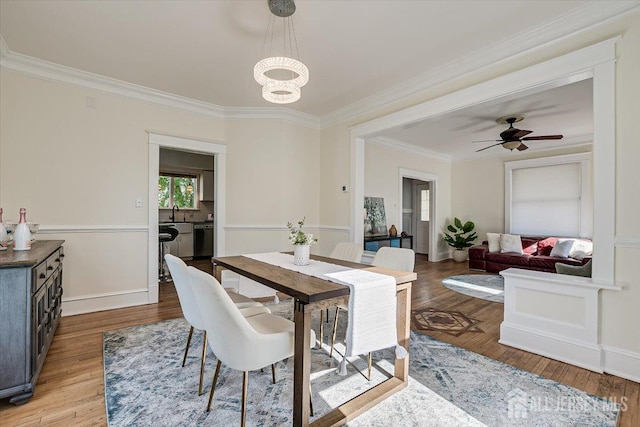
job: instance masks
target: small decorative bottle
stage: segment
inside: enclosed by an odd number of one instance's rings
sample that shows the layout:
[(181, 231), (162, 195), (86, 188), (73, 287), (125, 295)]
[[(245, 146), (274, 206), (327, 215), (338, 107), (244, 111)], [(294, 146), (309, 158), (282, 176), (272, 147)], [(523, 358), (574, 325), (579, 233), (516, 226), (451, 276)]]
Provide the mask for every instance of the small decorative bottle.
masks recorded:
[(393, 223), (389, 230), (389, 236), (392, 237), (397, 237), (397, 230), (394, 224), (393, 226)]
[(31, 235), (30, 231), (26, 222), (26, 209), (21, 207), (20, 212), (20, 219), (19, 223), (16, 227), (14, 234), (14, 250), (27, 250), (31, 249)]
[(5, 250), (7, 249), (8, 243), (8, 234), (6, 229), (2, 221), (3, 208), (0, 208), (0, 251)]

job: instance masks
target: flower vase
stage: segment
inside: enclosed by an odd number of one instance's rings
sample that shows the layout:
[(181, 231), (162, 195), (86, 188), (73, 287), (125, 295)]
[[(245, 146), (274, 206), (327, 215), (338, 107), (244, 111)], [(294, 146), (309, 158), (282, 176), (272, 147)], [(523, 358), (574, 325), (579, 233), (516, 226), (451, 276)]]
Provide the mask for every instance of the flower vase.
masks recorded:
[(310, 244), (295, 244), (294, 247), (294, 265), (304, 266), (309, 264), (310, 256)]

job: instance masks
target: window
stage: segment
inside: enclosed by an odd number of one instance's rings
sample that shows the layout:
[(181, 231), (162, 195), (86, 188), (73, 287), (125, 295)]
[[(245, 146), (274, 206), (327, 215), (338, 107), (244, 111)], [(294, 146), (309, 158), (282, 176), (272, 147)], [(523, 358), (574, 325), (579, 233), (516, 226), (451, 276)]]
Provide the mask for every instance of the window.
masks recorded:
[(420, 195), (421, 200), (420, 203), (420, 220), (423, 221), (429, 221), (429, 190), (424, 189), (426, 190), (421, 190)]
[(197, 190), (197, 177), (185, 175), (171, 175), (165, 174), (159, 176), (158, 189), (158, 204), (159, 208), (172, 208), (175, 204), (181, 209), (197, 209), (195, 194)]
[(516, 234), (579, 237), (590, 237), (592, 233), (592, 214), (590, 168), (589, 154), (553, 157), (505, 163), (507, 196), (506, 205), (507, 231)]

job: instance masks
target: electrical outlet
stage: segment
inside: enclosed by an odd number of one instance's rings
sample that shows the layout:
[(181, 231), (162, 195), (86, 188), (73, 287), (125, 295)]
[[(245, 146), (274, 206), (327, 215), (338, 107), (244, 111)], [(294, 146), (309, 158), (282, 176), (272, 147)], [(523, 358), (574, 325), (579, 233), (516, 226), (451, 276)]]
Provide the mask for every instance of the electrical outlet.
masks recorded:
[(143, 199), (140, 197), (139, 196), (136, 200), (135, 206), (138, 208), (144, 207), (143, 206)]
[(345, 185), (344, 184), (341, 188), (343, 193), (347, 193), (348, 191), (348, 187)]

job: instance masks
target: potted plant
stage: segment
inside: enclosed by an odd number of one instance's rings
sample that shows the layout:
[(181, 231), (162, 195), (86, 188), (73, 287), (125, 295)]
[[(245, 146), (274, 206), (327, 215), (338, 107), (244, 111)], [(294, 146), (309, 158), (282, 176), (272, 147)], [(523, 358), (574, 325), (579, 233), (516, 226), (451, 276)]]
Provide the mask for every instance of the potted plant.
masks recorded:
[(473, 246), (473, 241), (477, 238), (477, 234), (473, 231), (475, 227), (474, 222), (468, 221), (464, 224), (456, 217), (453, 224), (449, 224), (446, 229), (451, 233), (443, 233), (443, 237), (446, 243), (455, 249), (453, 252), (453, 259), (457, 262), (464, 262), (467, 258), (467, 252), (463, 249)]
[(305, 233), (301, 230), (304, 224), (305, 218), (299, 221), (295, 225), (289, 222), (286, 224), (290, 232), (289, 239), (290, 243), (294, 245), (294, 264), (303, 266), (309, 264), (310, 254), (310, 245), (317, 242), (319, 240), (313, 237), (313, 234), (309, 233)]

